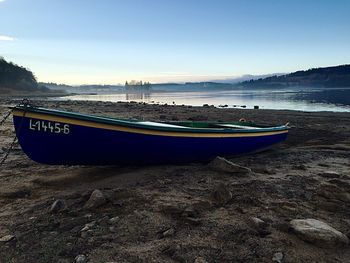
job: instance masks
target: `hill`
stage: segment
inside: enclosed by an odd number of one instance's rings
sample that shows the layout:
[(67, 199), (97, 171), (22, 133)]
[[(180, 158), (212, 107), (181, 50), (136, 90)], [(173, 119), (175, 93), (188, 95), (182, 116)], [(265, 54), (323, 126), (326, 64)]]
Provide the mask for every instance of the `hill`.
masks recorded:
[(7, 62), (4, 58), (0, 57), (0, 95), (35, 95), (50, 92), (48, 88), (38, 85), (38, 84), (34, 75), (31, 71), (23, 67), (17, 65), (11, 62)]
[(346, 87), (350, 87), (350, 64), (344, 65), (329, 67), (319, 68), (315, 68), (303, 71), (296, 71), (296, 72), (279, 76), (274, 76), (241, 82), (239, 85), (244, 87), (255, 88), (263, 87), (267, 88), (294, 87), (298, 86), (313, 87), (323, 87), (327, 88)]

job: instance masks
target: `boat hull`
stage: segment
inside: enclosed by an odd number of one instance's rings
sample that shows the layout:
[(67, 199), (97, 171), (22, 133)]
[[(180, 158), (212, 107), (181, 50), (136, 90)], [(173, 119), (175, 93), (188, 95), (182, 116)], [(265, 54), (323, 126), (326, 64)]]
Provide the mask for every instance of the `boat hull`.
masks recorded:
[[(203, 162), (208, 161), (218, 156), (232, 156), (244, 154), (268, 148), (286, 139), (288, 130), (259, 133), (245, 133), (225, 134), (205, 133), (201, 134), (159, 131), (126, 128), (115, 125), (107, 125), (65, 117), (59, 117), (46, 114), (39, 114), (16, 111), (13, 119), (19, 143), (28, 157), (37, 162), (54, 165), (138, 165), (161, 164), (177, 164), (193, 162)], [(42, 124), (40, 129), (35, 125)]]

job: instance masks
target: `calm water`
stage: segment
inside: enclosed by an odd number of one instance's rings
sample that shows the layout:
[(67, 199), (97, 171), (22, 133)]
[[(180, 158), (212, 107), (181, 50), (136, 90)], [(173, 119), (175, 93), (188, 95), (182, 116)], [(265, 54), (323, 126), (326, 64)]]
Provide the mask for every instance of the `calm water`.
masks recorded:
[(84, 94), (70, 96), (59, 98), (65, 100), (82, 100), (115, 102), (120, 101), (131, 101), (151, 103), (185, 105), (201, 106), (205, 104), (213, 105), (217, 107), (226, 105), (231, 108), (244, 106), (247, 108), (252, 108), (256, 105), (263, 109), (282, 109), (308, 111), (342, 111), (350, 112), (350, 89), (339, 89), (335, 90), (310, 90), (306, 91), (298, 90), (285, 90), (281, 91), (267, 90), (243, 90), (218, 91), (192, 92), (162, 92), (134, 93), (130, 94), (122, 93), (109, 94), (83, 95)]

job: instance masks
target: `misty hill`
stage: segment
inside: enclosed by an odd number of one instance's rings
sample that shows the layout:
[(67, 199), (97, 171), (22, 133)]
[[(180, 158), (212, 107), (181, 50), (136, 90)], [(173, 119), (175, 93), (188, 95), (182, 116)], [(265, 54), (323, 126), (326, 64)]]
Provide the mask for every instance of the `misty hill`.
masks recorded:
[(210, 80), (210, 82), (219, 83), (231, 83), (233, 84), (251, 80), (260, 79), (269, 77), (274, 76), (279, 76), (287, 74), (285, 73), (272, 73), (270, 74), (256, 75), (246, 74), (238, 77), (234, 77), (222, 79), (216, 79)]
[(98, 85), (94, 84), (88, 85), (80, 85), (74, 86), (63, 84), (58, 84), (50, 82), (51, 83), (40, 82), (39, 85), (42, 85), (48, 88), (53, 91), (61, 92), (62, 91), (70, 93), (87, 94), (98, 93), (102, 93), (119, 92), (123, 90), (123, 87), (120, 85)]
[(327, 88), (346, 87), (350, 87), (350, 64), (348, 65), (344, 65), (329, 67), (319, 68), (315, 68), (303, 71), (299, 71), (292, 73), (279, 76), (274, 76), (241, 82), (239, 85), (243, 87), (256, 88), (264, 87), (267, 88), (295, 87), (322, 87)]

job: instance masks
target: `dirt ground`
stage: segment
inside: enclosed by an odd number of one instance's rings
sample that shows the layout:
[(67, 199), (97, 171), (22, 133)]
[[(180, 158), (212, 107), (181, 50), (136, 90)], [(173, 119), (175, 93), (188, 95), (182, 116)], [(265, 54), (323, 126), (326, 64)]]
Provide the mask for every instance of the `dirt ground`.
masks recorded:
[[(39, 106), (89, 113), (98, 115), (151, 120), (208, 120), (231, 121), (243, 118), (260, 123), (279, 124), (290, 123), (291, 129), (287, 141), (268, 151), (229, 159), (235, 163), (252, 169), (253, 173), (235, 175), (211, 169), (206, 163), (193, 163), (186, 165), (131, 167), (106, 166), (102, 167), (74, 166), (49, 166), (35, 163), (25, 156), (17, 144), (0, 170), (0, 236), (13, 235), (10, 241), (0, 243), (0, 262), (74, 262), (78, 254), (88, 262), (320, 262), (350, 262), (350, 246), (321, 248), (298, 238), (290, 229), (289, 220), (311, 218), (321, 220), (350, 237), (350, 203), (347, 198), (350, 192), (350, 113), (280, 111), (264, 110), (223, 109), (207, 107), (197, 107), (124, 103), (41, 101), (35, 101)], [(9, 119), (0, 129), (0, 157), (4, 154), (14, 136), (12, 123)], [(94, 189), (100, 189), (107, 199), (100, 207), (87, 209), (85, 205)], [(222, 205), (213, 201), (213, 192), (221, 184), (232, 194)], [(49, 209), (57, 199), (64, 200), (66, 209), (54, 213)], [(6, 106), (17, 103), (3, 98), (0, 102), (0, 111), (3, 115), (7, 110)], [(265, 228), (259, 228), (251, 222), (254, 216), (265, 222)], [(279, 252), (283, 257), (278, 261), (273, 256)]]

